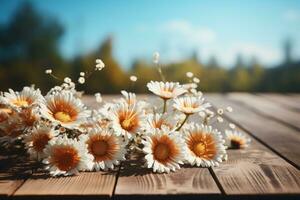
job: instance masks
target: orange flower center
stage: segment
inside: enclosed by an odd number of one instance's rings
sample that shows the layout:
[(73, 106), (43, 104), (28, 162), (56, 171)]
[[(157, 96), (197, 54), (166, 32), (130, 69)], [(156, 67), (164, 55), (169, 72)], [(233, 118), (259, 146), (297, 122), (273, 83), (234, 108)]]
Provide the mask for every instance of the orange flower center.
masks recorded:
[(62, 111), (60, 111), (54, 114), (55, 119), (57, 119), (57, 120), (65, 123), (68, 122), (72, 121), (72, 119), (70, 115), (70, 114), (67, 113)]
[(230, 142), (231, 142), (231, 148), (235, 149), (239, 149), (243, 147), (242, 146), (246, 143), (244, 141), (239, 138), (232, 138)]
[(195, 154), (199, 156), (203, 156), (204, 155), (206, 151), (206, 147), (204, 143), (200, 142), (200, 143), (195, 144), (193, 150)]
[(43, 151), (45, 147), (48, 143), (51, 138), (49, 134), (45, 133), (44, 134), (40, 134), (36, 135), (33, 139), (33, 146), (34, 150), (38, 152), (42, 152)]
[(107, 151), (109, 147), (109, 146), (106, 141), (96, 141), (92, 143), (92, 145), (91, 149), (94, 155), (101, 156), (105, 155), (106, 153), (107, 155)]
[(189, 148), (195, 155), (195, 156), (207, 159), (213, 159), (216, 154), (216, 148), (214, 138), (209, 134), (205, 133), (201, 133), (197, 132), (199, 133), (192, 133), (190, 136), (190, 137), (187, 142)]
[(112, 136), (106, 135), (102, 135), (98, 134), (100, 135), (95, 135), (89, 138), (90, 139), (86, 142), (88, 145), (88, 152), (94, 156), (94, 160), (97, 161), (112, 160), (115, 154), (117, 153), (119, 149), (119, 145), (117, 144), (116, 139)]
[(8, 117), (7, 113), (1, 112), (0, 110), (0, 123), (5, 121), (9, 118)]
[(80, 158), (78, 154), (78, 151), (72, 147), (66, 146), (62, 147), (56, 147), (53, 151), (52, 159), (52, 163), (62, 171), (68, 171), (75, 168), (78, 164), (80, 162)]
[(168, 136), (164, 135), (165, 136), (157, 137), (153, 136), (155, 137), (152, 139), (153, 146), (152, 144), (152, 149), (153, 155), (155, 160), (159, 161), (161, 163), (165, 164), (169, 162), (175, 157), (179, 154), (179, 150), (174, 143)]
[(167, 159), (168, 159), (168, 158), (170, 154), (170, 147), (169, 149), (168, 145), (164, 144), (158, 144), (155, 149), (154, 152), (154, 154), (157, 160), (164, 161)]

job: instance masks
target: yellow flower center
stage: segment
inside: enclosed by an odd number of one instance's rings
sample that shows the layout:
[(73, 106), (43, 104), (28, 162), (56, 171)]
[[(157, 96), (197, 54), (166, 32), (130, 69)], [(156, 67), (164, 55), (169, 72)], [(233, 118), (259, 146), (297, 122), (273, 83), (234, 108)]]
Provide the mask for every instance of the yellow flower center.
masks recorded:
[(68, 113), (60, 111), (54, 114), (55, 119), (57, 119), (59, 121), (64, 122), (68, 122), (72, 121), (72, 118), (71, 117)]
[(125, 120), (121, 122), (122, 129), (123, 128), (126, 130), (130, 130), (132, 127), (132, 121), (129, 119), (125, 119)]
[(106, 154), (107, 154), (107, 149), (108, 151), (109, 146), (106, 141), (100, 141), (102, 140), (93, 142), (92, 146), (91, 150), (92, 149), (93, 154), (98, 156), (102, 156)]
[(193, 149), (194, 153), (198, 156), (201, 156), (205, 154), (206, 152), (206, 145), (204, 143), (200, 142), (200, 143), (195, 144)]
[(154, 151), (154, 155), (156, 159), (160, 161), (164, 161), (164, 160), (168, 159), (170, 153), (170, 149), (168, 145), (164, 144), (158, 144), (155, 149)]
[(16, 100), (12, 103), (15, 105), (20, 107), (24, 106), (22, 107), (27, 107), (29, 105), (28, 101), (24, 100)]

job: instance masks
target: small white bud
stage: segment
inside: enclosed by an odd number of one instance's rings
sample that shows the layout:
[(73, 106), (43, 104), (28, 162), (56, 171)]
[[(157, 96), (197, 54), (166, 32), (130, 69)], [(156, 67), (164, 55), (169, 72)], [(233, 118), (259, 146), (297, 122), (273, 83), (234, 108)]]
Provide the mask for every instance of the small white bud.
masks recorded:
[(206, 113), (202, 111), (198, 113), (201, 118), (204, 118), (206, 115)]
[(70, 83), (71, 81), (72, 80), (68, 77), (65, 77), (64, 80), (65, 83)]
[(79, 77), (78, 82), (78, 83), (83, 84), (85, 83), (85, 78), (83, 77)]
[(100, 59), (96, 59), (96, 66), (95, 70), (99, 70), (99, 71), (103, 69), (105, 66), (104, 62)]
[(217, 117), (217, 121), (221, 123), (224, 121), (222, 117), (218, 116), (220, 117)]
[(136, 82), (137, 81), (137, 77), (132, 75), (131, 77), (130, 75), (130, 79), (132, 82)]
[(227, 106), (226, 109), (228, 112), (232, 112), (233, 110), (233, 108), (229, 106)]
[(200, 79), (196, 77), (194, 77), (193, 80), (194, 83), (200, 83)]
[(158, 52), (154, 52), (153, 57), (153, 63), (158, 64), (160, 56)]
[(100, 93), (95, 93), (96, 101), (97, 103), (101, 103), (102, 102), (102, 98)]
[(186, 75), (188, 78), (191, 78), (195, 75), (191, 72), (187, 72)]
[(217, 112), (219, 115), (223, 115), (224, 111), (223, 109), (218, 109)]
[(44, 71), (46, 72), (44, 73), (48, 74), (52, 74), (52, 69), (48, 69)]
[(85, 72), (80, 72), (80, 76), (83, 76), (81, 77), (85, 76)]
[(232, 129), (235, 129), (236, 127), (236, 125), (232, 123), (229, 123), (229, 127)]

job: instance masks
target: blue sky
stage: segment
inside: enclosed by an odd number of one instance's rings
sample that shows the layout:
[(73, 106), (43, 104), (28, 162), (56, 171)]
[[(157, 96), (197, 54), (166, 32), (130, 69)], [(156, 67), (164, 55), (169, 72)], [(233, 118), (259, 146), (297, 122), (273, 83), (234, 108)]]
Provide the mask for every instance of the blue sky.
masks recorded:
[[(61, 50), (66, 58), (71, 58), (76, 54), (89, 52), (97, 48), (104, 39), (111, 33), (115, 39), (114, 54), (124, 67), (128, 67), (134, 59), (139, 58), (150, 60), (154, 51), (159, 51), (163, 62), (173, 62), (189, 57), (194, 50), (204, 63), (214, 54), (222, 65), (229, 66), (233, 64), (239, 51), (247, 61), (253, 56), (257, 57), (259, 61), (267, 65), (274, 65), (282, 60), (282, 41), (287, 37), (291, 37), (295, 45), (293, 57), (300, 60), (300, 0), (253, 0), (249, 1), (237, 0), (212, 1), (196, 0), (112, 0), (31, 0), (41, 12), (57, 17), (65, 27), (65, 34), (62, 39)], [(0, 0), (0, 22), (6, 22), (22, 0)]]

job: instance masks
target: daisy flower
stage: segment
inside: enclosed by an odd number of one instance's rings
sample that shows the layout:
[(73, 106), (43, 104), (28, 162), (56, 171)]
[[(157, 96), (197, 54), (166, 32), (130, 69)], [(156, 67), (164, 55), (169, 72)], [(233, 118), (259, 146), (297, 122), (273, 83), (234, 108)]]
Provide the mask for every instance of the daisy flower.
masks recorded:
[(211, 106), (210, 103), (204, 103), (204, 98), (200, 97), (188, 96), (184, 96), (186, 97), (182, 97), (174, 99), (174, 103), (173, 107), (179, 111), (187, 115), (193, 114), (198, 112), (202, 111)]
[(97, 171), (101, 170), (113, 169), (115, 164), (116, 165), (120, 165), (120, 161), (127, 159), (125, 157), (126, 152), (125, 148), (126, 144), (122, 139), (121, 137), (118, 137), (110, 131), (106, 130), (108, 129), (103, 129), (95, 128), (90, 131), (87, 135), (81, 135), (80, 138), (87, 146), (88, 152), (94, 157), (93, 164), (93, 168)]
[(9, 92), (5, 92), (3, 97), (2, 100), (6, 103), (14, 108), (24, 108), (29, 107), (33, 105), (43, 103), (44, 98), (43, 97), (39, 89), (35, 89), (28, 87), (24, 87), (22, 91), (20, 92), (16, 92), (11, 89), (9, 89)]
[(73, 94), (69, 92), (61, 92), (63, 93), (59, 93), (46, 97), (46, 106), (42, 106), (41, 112), (42, 116), (49, 120), (62, 126), (71, 129), (78, 128), (82, 122), (84, 122), (85, 118), (89, 117), (90, 116), (90, 112), (86, 109), (84, 105), (81, 101), (80, 99), (75, 98)]
[(122, 90), (121, 93), (123, 96), (123, 98), (122, 98), (118, 101), (115, 102), (124, 102), (128, 104), (128, 106), (135, 106), (135, 105), (139, 108), (141, 109), (144, 108), (148, 107), (148, 103), (144, 101), (140, 100), (137, 100), (136, 95), (135, 93), (128, 92), (124, 90)]
[(179, 96), (185, 93), (187, 91), (177, 82), (164, 82), (152, 81), (147, 84), (148, 89), (153, 93), (158, 96), (166, 100)]
[(141, 143), (144, 145), (143, 151), (146, 155), (145, 156), (146, 164), (148, 168), (153, 168), (153, 172), (158, 172), (160, 173), (174, 171), (180, 168), (180, 164), (183, 164), (183, 161), (186, 154), (186, 145), (184, 144), (184, 140), (180, 137), (178, 132), (167, 129), (159, 130), (161, 129), (153, 129), (152, 132), (145, 136)]
[(69, 139), (65, 134), (64, 136), (55, 138), (49, 141), (48, 145), (46, 145), (44, 152), (47, 158), (42, 161), (47, 165), (45, 169), (49, 170), (52, 176), (64, 175), (66, 176), (75, 174), (76, 175), (81, 171), (91, 170), (93, 165), (93, 156), (89, 154), (85, 144), (75, 139)]
[(20, 111), (19, 115), (23, 122), (26, 127), (29, 128), (33, 126), (34, 126), (34, 124), (40, 120), (40, 116), (38, 110), (38, 108), (34, 107), (36, 108), (25, 108)]
[(249, 146), (251, 139), (246, 136), (246, 135), (241, 132), (237, 130), (225, 130), (225, 139), (226, 143), (225, 143), (229, 148), (236, 149), (243, 149)]
[(117, 135), (123, 135), (130, 139), (141, 131), (141, 127), (143, 126), (145, 119), (143, 112), (137, 107), (134, 105), (129, 107), (127, 104), (123, 103), (119, 103), (114, 107), (112, 112), (111, 113), (112, 126), (115, 130)]
[(10, 108), (4, 104), (1, 104), (0, 102), (0, 124), (6, 122), (11, 115), (13, 115), (14, 112), (13, 109)]
[(157, 114), (149, 114), (147, 117), (147, 122), (145, 126), (145, 129), (149, 131), (153, 130), (151, 129), (157, 129), (155, 128), (162, 129), (163, 126), (170, 128), (168, 129), (173, 129), (175, 127), (176, 123), (176, 121), (175, 120), (171, 120), (169, 115), (163, 114), (155, 113)]
[(41, 159), (45, 158), (46, 154), (45, 156), (44, 150), (46, 146), (51, 139), (55, 137), (59, 134), (59, 131), (49, 127), (43, 125), (39, 127), (34, 127), (31, 132), (27, 134), (24, 138), (24, 141), (25, 143), (31, 158), (32, 158), (36, 159), (40, 161)]
[(222, 159), (226, 157), (226, 152), (223, 139), (221, 133), (217, 129), (213, 129), (211, 126), (207, 126), (195, 124), (191, 124), (189, 128), (184, 129), (184, 136), (185, 142), (188, 148), (188, 155), (185, 160), (192, 165), (200, 166), (205, 167), (211, 167), (218, 166), (222, 161)]

